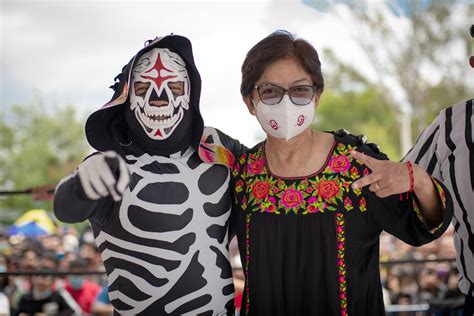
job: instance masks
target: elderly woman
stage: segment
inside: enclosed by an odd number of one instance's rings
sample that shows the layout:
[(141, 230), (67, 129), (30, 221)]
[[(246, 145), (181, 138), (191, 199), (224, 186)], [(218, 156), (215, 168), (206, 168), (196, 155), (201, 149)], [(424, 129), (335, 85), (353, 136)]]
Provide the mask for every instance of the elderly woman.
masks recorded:
[(233, 171), (234, 193), (236, 208), (235, 217), (240, 251), (246, 280), (241, 315), (381, 315), (385, 312), (379, 273), (379, 235), (384, 230), (414, 246), (425, 244), (440, 236), (448, 226), (452, 216), (451, 199), (443, 186), (415, 164), (391, 162), (373, 146), (369, 146), (359, 139), (344, 132), (329, 133), (313, 130), (311, 126), (324, 85), (318, 54), (311, 44), (284, 31), (278, 31), (261, 40), (248, 53), (242, 67), (241, 93), (250, 113), (256, 117), (268, 138), (238, 158)]

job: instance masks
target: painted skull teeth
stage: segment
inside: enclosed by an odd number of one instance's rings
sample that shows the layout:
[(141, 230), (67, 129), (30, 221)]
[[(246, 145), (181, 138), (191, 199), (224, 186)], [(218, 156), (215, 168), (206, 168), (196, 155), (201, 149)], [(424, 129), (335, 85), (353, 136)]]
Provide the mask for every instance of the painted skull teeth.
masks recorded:
[(140, 118), (144, 125), (145, 125), (150, 128), (155, 128), (159, 127), (166, 128), (172, 126), (179, 118), (179, 112), (173, 115), (174, 114), (164, 113), (158, 113), (154, 111), (152, 112), (154, 113), (147, 113), (146, 109), (145, 107), (144, 111), (140, 111)]
[(166, 115), (156, 115), (158, 116), (151, 115), (153, 116), (149, 116), (148, 118), (155, 121), (161, 121), (170, 120), (171, 117)]

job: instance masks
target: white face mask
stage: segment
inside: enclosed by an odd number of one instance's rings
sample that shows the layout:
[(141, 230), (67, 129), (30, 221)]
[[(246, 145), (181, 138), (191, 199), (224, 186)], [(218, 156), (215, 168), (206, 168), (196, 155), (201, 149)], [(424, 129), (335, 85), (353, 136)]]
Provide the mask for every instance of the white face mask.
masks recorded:
[(256, 116), (260, 124), (267, 134), (275, 137), (284, 139), (287, 141), (303, 132), (307, 128), (310, 126), (313, 120), (315, 111), (315, 105), (313, 101), (306, 105), (302, 106), (293, 104), (289, 96), (285, 94), (279, 104), (271, 105), (267, 105), (260, 101), (257, 105), (254, 104), (256, 108)]
[(34, 288), (32, 290), (33, 299), (36, 300), (43, 300), (50, 297), (52, 295), (52, 291), (49, 289), (48, 289), (44, 291), (40, 291)]

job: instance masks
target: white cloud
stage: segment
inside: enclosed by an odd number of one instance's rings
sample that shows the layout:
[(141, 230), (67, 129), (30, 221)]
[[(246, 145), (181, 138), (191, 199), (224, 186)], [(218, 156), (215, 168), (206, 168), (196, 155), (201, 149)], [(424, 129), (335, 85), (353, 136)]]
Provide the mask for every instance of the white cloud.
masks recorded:
[[(1, 36), (2, 52), (1, 56), (2, 72), (10, 75), (2, 77), (22, 84), (22, 88), (31, 87), (31, 91), (38, 91), (45, 98), (60, 104), (75, 104), (85, 112), (91, 112), (107, 101), (113, 93), (108, 88), (115, 76), (147, 39), (170, 33), (185, 35), (192, 40), (196, 63), (200, 71), (203, 82), (201, 108), (206, 124), (217, 127), (252, 146), (262, 134), (256, 119), (249, 114), (240, 96), (240, 68), (246, 53), (254, 44), (275, 29), (286, 28), (297, 33), (302, 26), (301, 19), (319, 15), (316, 11), (300, 3), (291, 4), (287, 2), (276, 4), (269, 1), (217, 2), (185, 1), (172, 2), (84, 1), (12, 1), (2, 1), (2, 32)], [(2, 103), (12, 99), (2, 93)], [(7, 86), (2, 81), (2, 90)]]
[[(354, 24), (344, 12), (343, 6), (337, 5), (332, 9), (337, 14), (321, 13), (297, 0), (275, 1), (148, 1), (108, 0), (94, 1), (58, 0), (54, 1), (34, 0), (0, 0), (1, 10), (0, 100), (2, 105), (12, 102), (21, 102), (33, 93), (39, 93), (46, 101), (61, 104), (75, 104), (84, 113), (92, 112), (111, 98), (113, 92), (108, 88), (121, 69), (142, 46), (146, 40), (173, 32), (190, 38), (193, 44), (195, 59), (203, 81), (201, 107), (206, 124), (217, 127), (251, 146), (263, 135), (255, 118), (249, 114), (240, 96), (240, 68), (248, 50), (262, 38), (277, 29), (286, 29), (308, 40), (321, 52), (326, 47), (332, 47), (339, 57), (364, 68), (364, 54), (354, 47)], [(394, 18), (392, 22), (403, 26), (401, 19)], [(320, 56), (323, 64), (323, 73), (326, 66), (324, 56)]]

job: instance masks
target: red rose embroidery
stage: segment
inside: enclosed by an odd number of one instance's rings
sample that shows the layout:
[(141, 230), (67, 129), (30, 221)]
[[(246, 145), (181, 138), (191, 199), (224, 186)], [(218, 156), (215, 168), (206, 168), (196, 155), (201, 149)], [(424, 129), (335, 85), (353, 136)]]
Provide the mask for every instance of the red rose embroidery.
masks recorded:
[(236, 192), (241, 192), (242, 190), (242, 186), (243, 188), (244, 182), (242, 180), (238, 180), (235, 185), (235, 188)]
[(363, 173), (364, 176), (366, 176), (370, 174), (370, 171), (366, 168), (364, 168)]
[(359, 170), (355, 167), (352, 167), (350, 171), (350, 174), (353, 176), (355, 176), (359, 174), (358, 171)]
[(365, 198), (362, 197), (359, 202), (359, 206), (363, 208), (367, 208), (365, 207), (367, 206)]
[(324, 199), (329, 199), (337, 195), (338, 194), (340, 189), (338, 185), (336, 180), (322, 180), (319, 182), (318, 189), (319, 195)]
[(267, 182), (262, 181), (258, 182), (253, 186), (252, 191), (254, 195), (257, 199), (261, 199), (265, 198), (268, 194), (269, 192), (270, 186), (268, 182)]
[(298, 191), (294, 190), (288, 190), (283, 193), (281, 202), (285, 207), (289, 208), (293, 208), (298, 206), (302, 203), (303, 199), (302, 193)]
[(350, 166), (350, 162), (348, 158), (344, 155), (339, 155), (339, 156), (331, 158), (328, 165), (333, 172), (337, 172), (342, 173), (348, 170)]
[(264, 168), (264, 161), (263, 159), (259, 159), (250, 163), (248, 167), (248, 172), (252, 174), (258, 174), (262, 172)]

